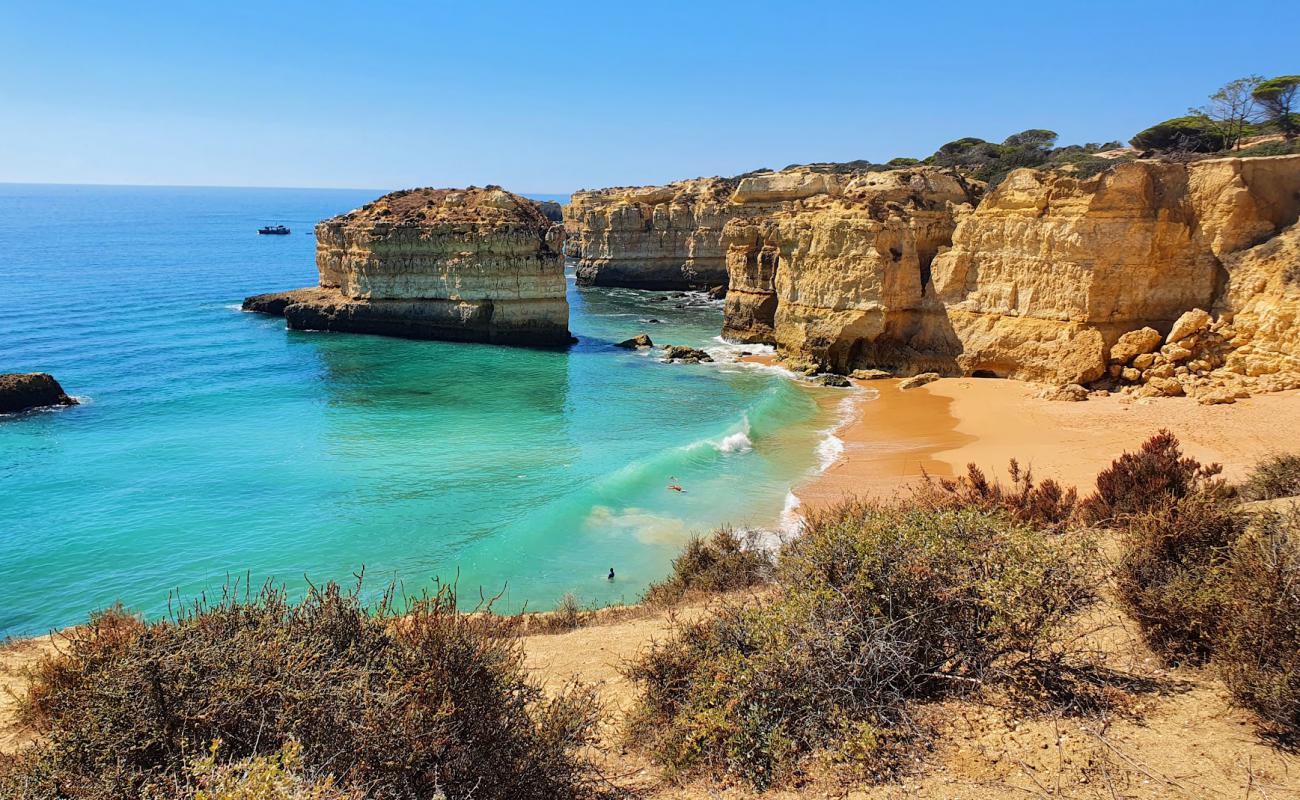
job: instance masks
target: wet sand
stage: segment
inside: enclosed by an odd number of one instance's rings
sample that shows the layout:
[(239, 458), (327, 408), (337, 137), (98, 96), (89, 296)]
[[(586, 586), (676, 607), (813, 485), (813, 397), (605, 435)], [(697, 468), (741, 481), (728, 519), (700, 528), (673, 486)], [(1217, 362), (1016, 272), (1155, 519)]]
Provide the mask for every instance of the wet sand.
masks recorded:
[(1133, 399), (1120, 394), (1081, 402), (1047, 401), (1034, 396), (1042, 387), (1011, 380), (946, 378), (913, 390), (899, 391), (897, 379), (856, 383), (879, 396), (860, 405), (857, 415), (838, 432), (845, 449), (836, 464), (794, 491), (806, 507), (833, 501), (847, 494), (886, 498), (904, 490), (924, 474), (943, 476), (964, 472), (967, 463), (975, 463), (991, 475), (1003, 477), (1011, 457), (1031, 468), (1038, 479), (1052, 477), (1085, 493), (1091, 490), (1096, 474), (1124, 451), (1133, 449), (1163, 427), (1179, 437), (1186, 452), (1205, 462), (1221, 462), (1226, 478), (1241, 478), (1259, 458), (1273, 452), (1300, 449), (1300, 390), (1247, 398), (1232, 405), (1204, 406), (1189, 398)]

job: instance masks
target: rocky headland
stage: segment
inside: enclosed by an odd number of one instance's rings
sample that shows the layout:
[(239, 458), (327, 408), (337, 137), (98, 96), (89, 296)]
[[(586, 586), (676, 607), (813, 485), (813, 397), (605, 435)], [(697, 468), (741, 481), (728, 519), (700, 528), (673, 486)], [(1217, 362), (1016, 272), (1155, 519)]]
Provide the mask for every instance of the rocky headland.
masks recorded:
[(1014, 170), (992, 190), (949, 169), (921, 166), (890, 170), (812, 165), (730, 178), (697, 179), (664, 186), (579, 192), (565, 211), (570, 250), (584, 284), (655, 287), (722, 283), (728, 287), (723, 335), (734, 341), (774, 344), (783, 360), (805, 369), (845, 373), (882, 368), (898, 375), (1000, 376), (1072, 388), (1053, 396), (1081, 400), (1097, 389), (1144, 395), (1189, 395), (1210, 403), (1229, 402), (1248, 393), (1300, 387), (1300, 155), (1184, 162), (1149, 159), (1121, 162), (1089, 174), (1066, 168)]
[(833, 191), (836, 177), (815, 165), (774, 172), (763, 171), (730, 178), (715, 177), (691, 179), (662, 186), (624, 187), (576, 192), (564, 210), (568, 256), (576, 261), (579, 284), (653, 289), (724, 288), (728, 282), (723, 227), (732, 220), (754, 218), (777, 211), (786, 202)]
[(57, 380), (47, 373), (12, 373), (0, 375), (0, 413), (4, 414), (17, 413), (37, 408), (77, 405), (78, 401), (67, 394)]
[(392, 193), (351, 212), (319, 223), (316, 227), (319, 286), (246, 298), (244, 310), (285, 316), (290, 329), (367, 333), (412, 338), (560, 347), (570, 342), (562, 247), (563, 232), (534, 201), (492, 186), (466, 189), (419, 189)]

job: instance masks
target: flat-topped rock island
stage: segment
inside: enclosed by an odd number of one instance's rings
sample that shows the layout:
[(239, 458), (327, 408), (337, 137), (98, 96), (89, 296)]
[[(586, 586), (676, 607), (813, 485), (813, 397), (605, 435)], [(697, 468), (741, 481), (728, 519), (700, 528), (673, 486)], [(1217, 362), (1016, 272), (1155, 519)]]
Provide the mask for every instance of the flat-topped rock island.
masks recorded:
[(494, 186), (462, 189), (416, 189), (391, 193), (355, 210), (316, 225), (319, 286), (250, 297), (243, 302), (244, 310), (284, 316), (290, 329), (363, 333), (413, 338), (536, 346), (563, 346), (572, 342), (563, 268), (563, 229), (550, 221), (536, 202)]

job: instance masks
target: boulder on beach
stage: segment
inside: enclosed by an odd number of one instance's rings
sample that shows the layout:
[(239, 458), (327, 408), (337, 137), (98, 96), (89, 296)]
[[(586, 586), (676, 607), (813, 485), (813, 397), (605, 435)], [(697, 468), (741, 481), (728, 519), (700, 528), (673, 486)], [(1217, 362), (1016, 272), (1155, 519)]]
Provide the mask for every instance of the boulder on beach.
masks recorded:
[(832, 373), (823, 373), (813, 377), (812, 382), (818, 385), (829, 387), (844, 388), (852, 386), (851, 381), (843, 375)]
[(0, 375), (0, 413), (15, 413), (43, 407), (78, 405), (78, 401), (67, 394), (57, 380), (51, 375), (44, 373), (14, 373)]
[(931, 373), (923, 373), (906, 379), (900, 382), (898, 386), (899, 390), (907, 390), (920, 387), (937, 380), (941, 377), (938, 373), (929, 372)]

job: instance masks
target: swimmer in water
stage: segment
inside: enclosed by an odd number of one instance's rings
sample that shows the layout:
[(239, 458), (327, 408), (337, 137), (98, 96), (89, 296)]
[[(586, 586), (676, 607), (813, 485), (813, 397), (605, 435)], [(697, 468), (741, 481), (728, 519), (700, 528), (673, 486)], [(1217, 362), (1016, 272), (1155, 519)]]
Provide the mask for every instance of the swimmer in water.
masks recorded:
[(612, 582), (615, 578), (615, 572), (612, 566), (609, 571), (607, 579)]

